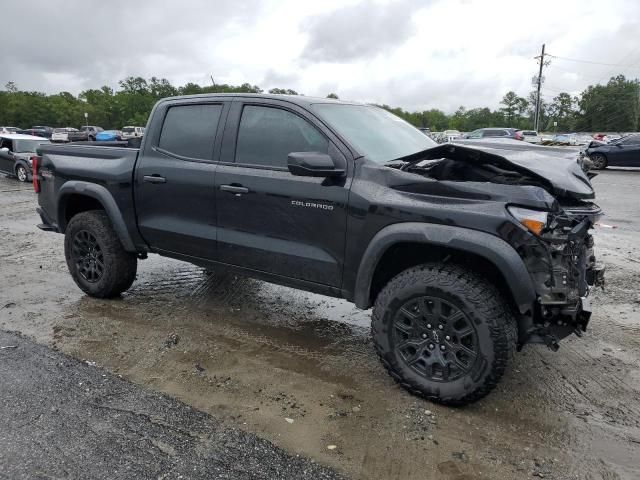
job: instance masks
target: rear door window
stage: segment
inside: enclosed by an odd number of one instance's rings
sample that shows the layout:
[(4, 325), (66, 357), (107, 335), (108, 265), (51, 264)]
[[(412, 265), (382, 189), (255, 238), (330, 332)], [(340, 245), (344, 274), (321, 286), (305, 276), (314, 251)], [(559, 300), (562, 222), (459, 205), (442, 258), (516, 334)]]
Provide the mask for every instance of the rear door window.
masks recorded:
[(236, 163), (281, 168), (286, 168), (288, 154), (294, 152), (317, 152), (328, 153), (329, 140), (313, 126), (303, 118), (291, 112), (279, 108), (248, 105), (243, 108), (238, 134), (236, 148)]
[(187, 158), (211, 160), (213, 156), (214, 143), (222, 109), (222, 104), (204, 104), (200, 105), (183, 105), (173, 106), (169, 108), (165, 117), (160, 136), (158, 147), (168, 153)]

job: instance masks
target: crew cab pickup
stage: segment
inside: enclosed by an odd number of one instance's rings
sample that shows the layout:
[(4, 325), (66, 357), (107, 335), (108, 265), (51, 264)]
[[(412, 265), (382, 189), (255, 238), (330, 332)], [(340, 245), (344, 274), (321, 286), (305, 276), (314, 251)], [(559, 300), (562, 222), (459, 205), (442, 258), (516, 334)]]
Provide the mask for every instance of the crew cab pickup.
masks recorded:
[(596, 263), (590, 230), (602, 211), (592, 202), (594, 191), (578, 160), (520, 142), (437, 145), (424, 134), (387, 111), (374, 106), (300, 96), (215, 94), (169, 98), (156, 103), (138, 149), (126, 143), (44, 146), (34, 160), (41, 229), (63, 233), (66, 262), (76, 284), (89, 295), (102, 298), (118, 296), (135, 282), (138, 261), (151, 253), (179, 259), (210, 269), (225, 268), (266, 281), (346, 299), (362, 309), (372, 308), (372, 335), (379, 357), (395, 380), (412, 392), (445, 404), (465, 404), (483, 397), (499, 382), (513, 350), (533, 341), (557, 349), (559, 340), (574, 332), (582, 334), (590, 318), (589, 288), (604, 282), (604, 269)]

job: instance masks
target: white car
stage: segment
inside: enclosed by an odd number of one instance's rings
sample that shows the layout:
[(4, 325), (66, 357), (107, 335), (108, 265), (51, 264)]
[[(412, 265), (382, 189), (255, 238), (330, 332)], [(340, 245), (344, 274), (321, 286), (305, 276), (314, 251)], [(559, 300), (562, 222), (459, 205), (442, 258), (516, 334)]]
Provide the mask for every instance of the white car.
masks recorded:
[(77, 132), (78, 130), (72, 127), (66, 127), (62, 128), (58, 128), (54, 129), (51, 138), (51, 142), (59, 142), (64, 143), (69, 142), (69, 137), (68, 139), (69, 132)]
[(442, 135), (444, 142), (451, 142), (462, 137), (463, 136), (461, 132), (457, 130), (445, 130), (442, 134)]
[(19, 130), (18, 129), (17, 127), (0, 127), (0, 133), (3, 134), (17, 134), (15, 133)]
[(145, 127), (127, 126), (122, 127), (122, 140), (126, 140), (131, 138), (142, 137), (145, 131)]
[(529, 130), (521, 130), (520, 132), (523, 137), (523, 140), (529, 143), (538, 144), (542, 142), (542, 138), (538, 133), (537, 131)]

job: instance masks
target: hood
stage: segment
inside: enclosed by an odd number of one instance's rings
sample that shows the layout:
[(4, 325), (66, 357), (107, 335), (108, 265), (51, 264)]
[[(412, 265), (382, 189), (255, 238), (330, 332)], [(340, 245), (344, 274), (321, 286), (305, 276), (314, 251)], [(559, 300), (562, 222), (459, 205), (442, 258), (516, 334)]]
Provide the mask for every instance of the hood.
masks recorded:
[(595, 192), (587, 175), (582, 169), (578, 160), (579, 148), (559, 148), (531, 145), (518, 140), (508, 141), (495, 141), (481, 140), (479, 141), (466, 141), (440, 145), (404, 158), (402, 160), (415, 161), (421, 159), (434, 159), (445, 158), (477, 164), (491, 164), (507, 169), (515, 170), (538, 179), (543, 184), (547, 185), (547, 189), (556, 196), (580, 199), (591, 199), (595, 197)]

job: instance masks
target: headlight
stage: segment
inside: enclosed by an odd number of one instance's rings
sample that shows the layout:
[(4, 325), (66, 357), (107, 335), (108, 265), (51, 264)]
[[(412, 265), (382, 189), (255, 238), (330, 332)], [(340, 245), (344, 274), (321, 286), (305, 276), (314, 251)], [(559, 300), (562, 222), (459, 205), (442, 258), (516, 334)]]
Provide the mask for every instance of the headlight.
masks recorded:
[(507, 208), (511, 215), (516, 218), (521, 225), (537, 235), (539, 235), (547, 224), (548, 212), (527, 209), (519, 207), (509, 206)]

